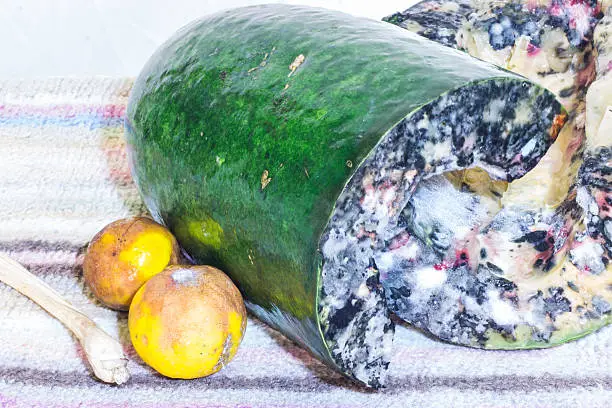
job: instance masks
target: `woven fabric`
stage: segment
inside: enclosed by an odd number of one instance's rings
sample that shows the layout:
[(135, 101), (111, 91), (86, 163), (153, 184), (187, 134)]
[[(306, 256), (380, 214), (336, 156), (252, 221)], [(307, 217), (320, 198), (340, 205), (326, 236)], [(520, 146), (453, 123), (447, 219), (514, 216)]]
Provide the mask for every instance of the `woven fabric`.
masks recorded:
[(0, 82), (0, 250), (23, 264), (121, 341), (130, 360), (131, 381), (120, 387), (102, 384), (93, 378), (77, 343), (67, 329), (32, 302), (0, 283), (0, 407), (203, 407), (564, 407), (612, 407), (612, 326), (580, 340), (552, 349), (508, 352), (476, 350), (438, 342), (405, 325), (398, 328), (388, 388), (377, 392), (360, 389), (312, 358), (309, 354), (251, 316), (238, 356), (223, 370), (209, 378), (187, 381), (164, 379), (143, 364), (130, 345), (126, 314), (103, 308), (83, 285), (81, 268), (84, 248), (90, 238), (106, 224), (120, 218), (145, 212), (130, 175), (126, 160), (122, 126), (131, 80), (101, 79), (60, 79), (25, 82)]

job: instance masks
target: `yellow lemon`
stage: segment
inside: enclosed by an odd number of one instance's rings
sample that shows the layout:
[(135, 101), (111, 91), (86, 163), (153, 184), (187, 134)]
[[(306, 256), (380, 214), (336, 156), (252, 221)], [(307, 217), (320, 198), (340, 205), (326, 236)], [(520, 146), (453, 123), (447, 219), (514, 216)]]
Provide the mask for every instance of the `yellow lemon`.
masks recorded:
[(109, 307), (121, 310), (127, 310), (135, 293), (148, 279), (164, 270), (170, 264), (174, 264), (178, 262), (179, 247), (175, 238), (167, 229), (148, 218), (142, 217), (137, 217), (115, 221), (108, 225), (97, 234), (90, 243), (85, 258), (83, 268), (85, 281), (97, 298)]
[(222, 369), (234, 356), (242, 339), (246, 326), (246, 310), (239, 290), (223, 272), (210, 266), (182, 266), (176, 265), (169, 267), (145, 283), (137, 292), (130, 307), (128, 322), (131, 340), (135, 349), (144, 362), (163, 375), (172, 378), (191, 379), (210, 375)]

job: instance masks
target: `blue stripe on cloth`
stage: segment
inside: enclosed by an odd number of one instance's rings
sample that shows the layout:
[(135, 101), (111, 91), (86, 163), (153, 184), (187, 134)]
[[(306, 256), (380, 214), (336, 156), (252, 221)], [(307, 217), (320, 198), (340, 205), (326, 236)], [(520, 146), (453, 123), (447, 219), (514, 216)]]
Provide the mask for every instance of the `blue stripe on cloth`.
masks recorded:
[(82, 115), (76, 115), (72, 117), (61, 117), (33, 116), (4, 117), (0, 116), (0, 126), (11, 127), (22, 126), (39, 127), (52, 125), (70, 127), (76, 127), (80, 126), (87, 127), (91, 129), (96, 129), (104, 127), (114, 127), (123, 126), (124, 117), (105, 117), (95, 114), (84, 114)]

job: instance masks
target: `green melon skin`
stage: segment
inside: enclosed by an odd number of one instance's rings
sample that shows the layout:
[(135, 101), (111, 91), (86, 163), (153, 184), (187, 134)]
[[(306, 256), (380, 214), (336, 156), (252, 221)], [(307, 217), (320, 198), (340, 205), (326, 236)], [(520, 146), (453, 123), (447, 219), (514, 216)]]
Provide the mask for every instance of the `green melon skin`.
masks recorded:
[[(486, 162), (491, 167), (499, 167), (500, 178), (512, 179), (531, 169), (557, 134), (550, 130), (555, 116), (563, 111), (552, 94), (516, 75), (434, 43), (392, 25), (320, 9), (281, 5), (265, 5), (231, 10), (203, 18), (180, 30), (153, 55), (134, 84), (127, 111), (126, 134), (132, 175), (152, 216), (172, 229), (185, 252), (197, 263), (214, 265), (227, 272), (240, 289), (251, 312), (303, 346), (328, 365), (361, 384), (372, 387), (382, 386), (391, 355), (393, 327), (375, 266), (359, 269), (368, 262), (354, 247), (340, 259), (333, 245), (323, 248), (322, 240), (336, 239), (330, 228), (343, 219), (336, 201), (358, 192), (359, 187), (349, 183), (362, 178), (364, 162), (371, 171), (394, 150), (407, 150), (402, 163), (386, 163), (404, 170), (403, 187), (408, 192), (420, 177)], [(488, 100), (506, 97), (539, 118), (533, 125), (515, 127), (506, 140), (482, 134), (469, 152), (456, 143), (463, 125), (488, 133), (499, 119), (483, 123), (483, 110)], [(538, 147), (520, 165), (508, 159), (530, 139)], [(453, 132), (453, 152), (442, 156), (434, 154), (439, 143), (450, 145), (450, 137), (432, 124)], [(407, 134), (417, 128), (416, 116), (425, 114), (437, 119), (420, 133)], [(463, 117), (450, 119), (453, 107), (443, 105), (453, 99), (465, 107)], [(510, 125), (514, 106), (510, 106), (501, 124)], [(341, 203), (346, 211), (357, 209), (355, 202)], [(336, 272), (345, 273), (343, 280), (332, 275)]]

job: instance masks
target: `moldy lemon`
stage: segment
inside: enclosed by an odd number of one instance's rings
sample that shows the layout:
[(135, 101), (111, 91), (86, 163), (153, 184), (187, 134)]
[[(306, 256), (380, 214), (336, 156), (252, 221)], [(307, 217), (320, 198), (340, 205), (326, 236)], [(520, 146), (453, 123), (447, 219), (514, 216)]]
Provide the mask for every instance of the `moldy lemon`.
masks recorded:
[(115, 221), (104, 228), (93, 238), (89, 245), (83, 266), (84, 278), (87, 284), (98, 299), (109, 307), (120, 310), (127, 310), (136, 291), (150, 278), (163, 270), (170, 264), (178, 263), (179, 247), (175, 238), (165, 227), (148, 218), (142, 217), (135, 217)]
[(135, 295), (129, 310), (128, 325), (133, 346), (141, 358), (149, 365), (163, 375), (173, 378), (191, 379), (210, 375), (220, 370), (233, 358), (242, 339), (246, 326), (246, 310), (239, 290), (223, 272), (210, 266), (176, 266), (169, 267), (145, 283)]

